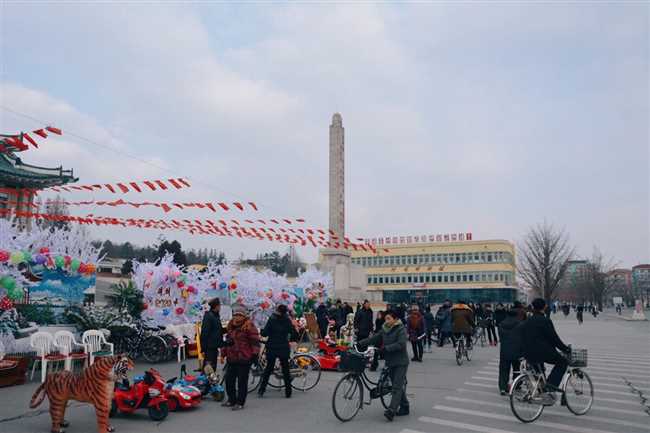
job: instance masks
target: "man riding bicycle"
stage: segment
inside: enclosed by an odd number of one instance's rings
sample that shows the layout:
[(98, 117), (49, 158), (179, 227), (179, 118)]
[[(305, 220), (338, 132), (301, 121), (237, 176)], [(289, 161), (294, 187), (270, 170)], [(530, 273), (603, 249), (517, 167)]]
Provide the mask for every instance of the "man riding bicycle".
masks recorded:
[(393, 311), (386, 311), (384, 318), (385, 322), (380, 331), (369, 338), (362, 340), (357, 343), (360, 348), (364, 348), (370, 345), (379, 346), (383, 343), (382, 351), (384, 356), (385, 364), (389, 371), (392, 385), (390, 405), (383, 415), (390, 421), (393, 421), (394, 416), (403, 416), (409, 414), (409, 403), (406, 396), (406, 380), (409, 362), (407, 347), (407, 334), (406, 329), (400, 320), (398, 314)]
[(544, 315), (547, 305), (543, 298), (537, 298), (532, 303), (533, 311), (533, 315), (520, 325), (523, 345), (524, 356), (529, 364), (541, 364), (542, 368), (544, 363), (553, 364), (554, 366), (547, 379), (545, 400), (544, 404), (551, 405), (555, 403), (555, 397), (554, 392), (560, 391), (559, 386), (568, 366), (568, 362), (565, 356), (557, 352), (556, 348), (564, 352), (570, 352), (570, 347), (564, 344), (557, 334), (551, 320)]
[(456, 345), (456, 340), (464, 334), (466, 341), (466, 349), (471, 350), (473, 329), (475, 325), (474, 312), (464, 301), (459, 301), (451, 308), (452, 332), (454, 348)]

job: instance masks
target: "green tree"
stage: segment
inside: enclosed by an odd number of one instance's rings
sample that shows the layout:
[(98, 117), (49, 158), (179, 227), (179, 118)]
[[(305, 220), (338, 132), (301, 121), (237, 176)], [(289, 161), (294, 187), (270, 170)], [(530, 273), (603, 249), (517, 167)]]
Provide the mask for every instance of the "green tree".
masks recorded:
[(179, 265), (186, 266), (187, 264), (187, 258), (185, 254), (182, 250), (181, 244), (175, 240), (171, 242), (171, 243), (165, 240), (158, 245), (157, 259), (161, 259), (166, 253), (170, 253), (174, 255), (174, 262)]

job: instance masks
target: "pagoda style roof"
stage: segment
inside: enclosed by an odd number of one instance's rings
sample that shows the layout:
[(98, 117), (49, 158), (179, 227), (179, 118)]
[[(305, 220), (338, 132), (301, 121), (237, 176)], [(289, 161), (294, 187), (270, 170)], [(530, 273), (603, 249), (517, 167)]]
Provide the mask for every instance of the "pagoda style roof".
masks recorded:
[(36, 166), (25, 163), (11, 151), (0, 152), (0, 182), (8, 186), (20, 188), (42, 189), (54, 186), (59, 186), (78, 181), (78, 178), (74, 177), (73, 169), (63, 169), (61, 166), (56, 168), (49, 168)]

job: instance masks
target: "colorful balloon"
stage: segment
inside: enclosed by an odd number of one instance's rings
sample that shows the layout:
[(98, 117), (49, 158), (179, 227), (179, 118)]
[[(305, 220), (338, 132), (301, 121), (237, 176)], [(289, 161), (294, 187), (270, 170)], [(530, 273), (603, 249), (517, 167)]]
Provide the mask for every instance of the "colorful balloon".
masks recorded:
[(36, 264), (41, 265), (45, 264), (47, 261), (47, 257), (44, 255), (39, 253), (33, 257), (33, 260)]
[(18, 251), (11, 253), (10, 257), (10, 261), (12, 265), (17, 265), (23, 262), (24, 260), (24, 256), (22, 252)]
[(219, 288), (223, 290), (227, 288), (227, 284), (225, 282), (221, 282), (219, 285)]
[[(15, 288), (15, 286), (12, 290), (8, 290), (8, 296), (11, 300), (15, 301), (19, 301), (23, 298), (24, 294), (23, 290), (20, 288)], [(14, 283), (15, 285), (15, 280)]]
[(80, 260), (76, 259), (72, 259), (70, 263), (70, 270), (73, 272), (77, 272), (79, 268), (81, 263)]
[(10, 259), (10, 255), (9, 252), (2, 250), (0, 250), (0, 262), (6, 262)]
[(49, 248), (45, 247), (41, 247), (39, 251), (40, 253), (45, 255), (49, 254), (50, 251)]
[(32, 256), (31, 252), (27, 251), (24, 251), (23, 254), (23, 261), (27, 262), (31, 262), (32, 260)]
[(60, 269), (64, 267), (65, 263), (65, 258), (62, 256), (56, 256), (54, 260), (54, 263), (56, 267)]
[(15, 287), (16, 286), (16, 282), (14, 278), (10, 276), (3, 276), (0, 280), (0, 285), (5, 288), (7, 292), (11, 292)]

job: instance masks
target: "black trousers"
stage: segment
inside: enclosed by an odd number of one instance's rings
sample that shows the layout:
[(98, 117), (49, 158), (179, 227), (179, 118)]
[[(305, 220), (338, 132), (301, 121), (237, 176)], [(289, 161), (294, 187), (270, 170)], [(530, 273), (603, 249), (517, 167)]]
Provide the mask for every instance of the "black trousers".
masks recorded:
[(568, 366), (568, 360), (560, 354), (556, 352), (542, 361), (545, 363), (554, 365), (550, 373), (547, 378), (547, 383), (559, 388), (559, 386), (566, 371)]
[(492, 342), (498, 343), (498, 339), (496, 333), (495, 327), (494, 325), (490, 325), (485, 327), (490, 344), (494, 343)]
[(229, 363), (226, 368), (225, 383), (227, 396), (230, 403), (241, 405), (243, 406), (246, 402), (248, 382), (251, 365), (250, 363)]
[(422, 339), (416, 339), (418, 340), (411, 341), (414, 359), (422, 360), (423, 356), (423, 343)]
[(509, 381), (511, 368), (512, 368), (512, 381), (516, 378), (519, 373), (520, 369), (520, 360), (510, 360), (500, 359), (499, 364), (499, 376), (498, 383), (500, 391), (507, 391), (507, 386)]
[(267, 363), (261, 379), (259, 393), (264, 393), (268, 384), (268, 381), (275, 367), (276, 361), (279, 358), (281, 366), (285, 387), (285, 392), (287, 396), (291, 395), (291, 380), (289, 364), (289, 355), (281, 356), (275, 353), (269, 353), (268, 351), (266, 355)]
[(408, 364), (403, 366), (396, 366), (389, 369), (392, 385), (391, 396), (391, 400), (388, 408), (395, 413), (400, 409), (405, 410), (409, 408), (409, 403), (406, 396), (406, 383)]
[(215, 348), (214, 348), (210, 349), (206, 349), (204, 361), (205, 364), (210, 364), (216, 372), (217, 368), (219, 349)]

